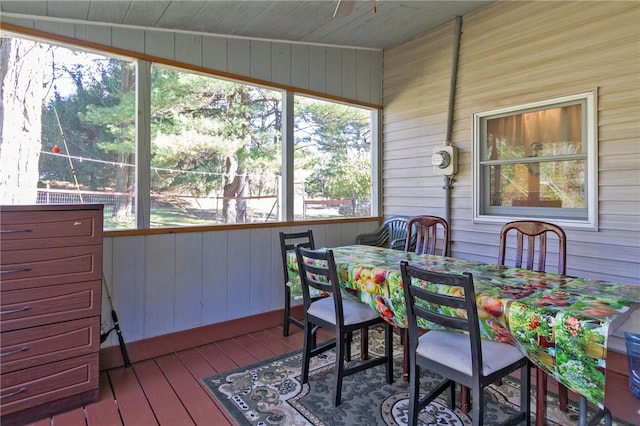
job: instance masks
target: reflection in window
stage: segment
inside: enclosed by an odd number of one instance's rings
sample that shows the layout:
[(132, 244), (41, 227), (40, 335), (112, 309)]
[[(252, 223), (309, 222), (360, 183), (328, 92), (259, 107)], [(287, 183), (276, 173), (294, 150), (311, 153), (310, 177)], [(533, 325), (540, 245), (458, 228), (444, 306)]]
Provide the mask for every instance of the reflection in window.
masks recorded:
[(582, 153), (581, 104), (556, 108), (491, 119), (487, 120), (487, 152), (489, 160), (520, 159), (536, 159), (534, 161), (491, 166), (490, 195), (490, 206), (505, 205), (539, 207), (562, 207), (564, 202), (565, 207), (584, 207), (583, 186), (581, 182), (584, 177), (584, 161), (551, 161), (558, 156)]
[(589, 202), (596, 184), (589, 182), (590, 169), (594, 161), (594, 156), (590, 154), (590, 144), (594, 144), (593, 94), (582, 94), (571, 98), (476, 115), (476, 138), (478, 146), (477, 157), (477, 210), (476, 218), (485, 216), (529, 217), (586, 221), (589, 216)]

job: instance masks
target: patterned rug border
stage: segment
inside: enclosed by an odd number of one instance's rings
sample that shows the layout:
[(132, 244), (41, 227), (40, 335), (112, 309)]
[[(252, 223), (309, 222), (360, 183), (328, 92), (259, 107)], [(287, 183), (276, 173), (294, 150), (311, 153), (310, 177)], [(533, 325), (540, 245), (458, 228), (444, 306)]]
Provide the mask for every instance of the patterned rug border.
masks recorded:
[(225, 413), (239, 425), (243, 424), (247, 425), (251, 425), (244, 416), (230, 400), (217, 393), (214, 389), (214, 383), (209, 384), (208, 381), (214, 381), (220, 378), (225, 378), (233, 374), (236, 374), (258, 369), (259, 367), (263, 365), (267, 366), (279, 360), (286, 360), (301, 355), (302, 350), (295, 350), (284, 354), (276, 355), (270, 358), (241, 367), (201, 379), (205, 387), (225, 411)]
[[(223, 392), (218, 389), (221, 384), (227, 383), (227, 378), (239, 374), (246, 374), (250, 372), (253, 377), (262, 370), (269, 368), (272, 364), (277, 362), (281, 363), (301, 357), (301, 350), (295, 350), (284, 354), (274, 356), (268, 359), (201, 379), (204, 385), (228, 416), (239, 425), (253, 425), (238, 407), (244, 404), (241, 395), (234, 400), (228, 399)], [(305, 420), (314, 424), (324, 424), (322, 420), (299, 401), (309, 394), (309, 385), (300, 385), (298, 379), (299, 392), (291, 397), (283, 398), (293, 410), (297, 411)], [(332, 372), (333, 360), (326, 359), (319, 365), (311, 366), (310, 377), (310, 384), (314, 376)], [(501, 404), (509, 407), (513, 405), (500, 390), (497, 388), (490, 393), (499, 400)], [(614, 425), (627, 426), (633, 425), (615, 418)], [(577, 419), (577, 407), (570, 405), (572, 417)], [(398, 375), (398, 361), (396, 357), (396, 375), (394, 384), (401, 379)], [(403, 398), (402, 391), (393, 396), (397, 401)], [(381, 416), (386, 418), (392, 416), (381, 409)], [(300, 374), (294, 374), (289, 376), (297, 380)], [(513, 380), (512, 387), (519, 385), (518, 380)], [(555, 394), (549, 393), (551, 397), (556, 398)], [(389, 404), (384, 399), (383, 404)]]

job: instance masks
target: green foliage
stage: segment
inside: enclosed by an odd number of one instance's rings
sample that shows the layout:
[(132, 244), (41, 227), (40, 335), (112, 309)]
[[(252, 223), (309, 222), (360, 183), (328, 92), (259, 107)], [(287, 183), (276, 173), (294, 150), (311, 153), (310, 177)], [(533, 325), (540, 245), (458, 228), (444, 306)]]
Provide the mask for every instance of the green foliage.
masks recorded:
[[(157, 192), (171, 192), (202, 196), (207, 195), (214, 189), (220, 185), (220, 174), (210, 174), (210, 170), (221, 170), (221, 157), (216, 147), (208, 142), (207, 138), (203, 138), (193, 134), (191, 138), (187, 133), (188, 142), (181, 144), (172, 144), (174, 138), (168, 137), (157, 140), (157, 150), (153, 160), (157, 170), (152, 181), (152, 191)], [(166, 170), (188, 170), (192, 173), (183, 173), (171, 172)], [(188, 150), (182, 149), (188, 144)]]
[[(128, 93), (124, 97), (121, 88), (121, 75), (123, 62), (112, 59), (94, 59), (90, 61), (95, 73), (87, 73), (81, 64), (70, 65), (58, 62), (56, 68), (59, 78), (66, 76), (75, 85), (75, 93), (64, 96), (56, 92), (53, 97), (43, 108), (43, 146), (45, 150), (50, 150), (56, 145), (60, 147), (61, 153), (82, 158), (98, 158), (104, 161), (118, 161), (118, 153), (134, 151), (134, 93)], [(114, 176), (111, 169), (97, 166), (93, 163), (76, 160), (72, 161), (76, 177), (81, 185), (96, 189), (111, 187), (115, 185)], [(40, 164), (41, 180), (73, 181), (72, 169), (67, 158), (42, 156)], [(54, 54), (54, 58), (62, 53), (60, 48)]]
[(371, 175), (370, 158), (361, 158), (351, 159), (347, 158), (340, 162), (338, 167), (334, 161), (313, 172), (305, 181), (305, 188), (310, 195), (323, 196), (333, 199), (357, 199), (366, 198), (370, 195)]
[(155, 181), (156, 189), (201, 195), (206, 194), (222, 185), (223, 166), (226, 158), (232, 158), (238, 165), (238, 170), (251, 170), (252, 174), (259, 176), (272, 170), (279, 169), (279, 120), (272, 117), (279, 108), (279, 93), (249, 86), (154, 66), (152, 82), (152, 129), (153, 137), (152, 166), (163, 169), (198, 171), (203, 173), (177, 174), (164, 174)]
[(368, 112), (360, 109), (335, 103), (306, 100), (302, 98), (296, 102), (296, 158), (297, 166), (310, 171), (305, 181), (305, 189), (309, 195), (334, 199), (354, 199), (361, 200), (370, 198), (371, 174), (371, 165), (369, 153), (370, 143), (367, 139), (370, 133)]
[[(238, 173), (248, 173), (252, 195), (275, 194), (275, 176), (281, 169), (281, 92), (153, 65), (151, 79), (151, 159), (153, 192), (200, 196), (221, 190), (227, 158), (237, 165)], [(76, 91), (68, 95), (56, 95), (45, 107), (43, 134), (46, 149), (50, 150), (55, 144), (63, 148), (60, 133), (64, 133), (71, 156), (94, 159), (110, 163), (112, 167), (98, 167), (92, 162), (73, 161), (81, 185), (90, 185), (93, 189), (114, 188), (122, 175), (115, 172), (118, 164), (133, 163), (136, 134), (135, 65), (114, 59), (94, 57), (90, 69), (83, 58), (74, 64), (59, 64), (59, 72), (73, 82)], [(305, 181), (309, 195), (327, 198), (369, 200), (371, 183), (369, 111), (345, 105), (296, 97), (295, 150), (296, 179)], [(43, 156), (41, 168), (43, 179), (71, 181), (71, 169), (65, 157)], [(56, 111), (61, 123), (58, 127)]]

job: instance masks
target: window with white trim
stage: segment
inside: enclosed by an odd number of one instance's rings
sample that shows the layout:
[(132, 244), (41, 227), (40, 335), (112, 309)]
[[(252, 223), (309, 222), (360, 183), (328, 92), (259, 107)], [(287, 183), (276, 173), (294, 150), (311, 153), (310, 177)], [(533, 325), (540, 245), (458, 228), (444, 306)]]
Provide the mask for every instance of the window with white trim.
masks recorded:
[(565, 226), (597, 229), (597, 182), (596, 91), (474, 114), (474, 222), (502, 222), (518, 219), (533, 219), (550, 221)]

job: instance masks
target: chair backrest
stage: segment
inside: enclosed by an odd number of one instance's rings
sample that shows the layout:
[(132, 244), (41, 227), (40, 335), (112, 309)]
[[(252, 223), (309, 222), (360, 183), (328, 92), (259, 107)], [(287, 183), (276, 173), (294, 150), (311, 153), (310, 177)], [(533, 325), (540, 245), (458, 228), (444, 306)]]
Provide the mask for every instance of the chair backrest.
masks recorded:
[(404, 247), (405, 241), (407, 237), (407, 231), (408, 219), (401, 217), (395, 217), (387, 220), (384, 224), (386, 227), (388, 234), (388, 248), (396, 249), (398, 248), (402, 249)]
[[(547, 246), (547, 237), (549, 233), (555, 234), (558, 240), (558, 266), (557, 273), (562, 275), (566, 274), (566, 235), (562, 228), (554, 224), (540, 221), (513, 221), (504, 225), (500, 234), (500, 243), (498, 260), (498, 264), (505, 266), (507, 242), (508, 235), (511, 231), (515, 232), (516, 243), (515, 266), (521, 268), (523, 267), (523, 257), (525, 245), (523, 240), (527, 239), (526, 250), (526, 263), (523, 268), (540, 272), (546, 272)], [(537, 266), (533, 267), (537, 252)]]
[(386, 219), (374, 232), (357, 235), (356, 243), (359, 244), (390, 248), (404, 248), (404, 244), (407, 232), (407, 225), (408, 219), (405, 217), (397, 216)]
[[(410, 265), (405, 261), (401, 261), (401, 270), (407, 315), (409, 334), (410, 353), (414, 353), (418, 343), (418, 322), (420, 318), (427, 321), (443, 326), (453, 331), (458, 330), (469, 334), (472, 357), (473, 372), (482, 372), (482, 356), (478, 317), (475, 292), (472, 274), (466, 272), (460, 275), (432, 272)], [(462, 288), (463, 294), (452, 295), (447, 289), (452, 286)]]
[(288, 263), (287, 257), (289, 252), (293, 252), (296, 244), (298, 244), (308, 248), (315, 249), (315, 245), (312, 230), (309, 230), (301, 232), (289, 233), (280, 232), (279, 234), (283, 267), (285, 284), (290, 280), (289, 276)]
[[(413, 251), (418, 254), (439, 254), (443, 256), (447, 256), (449, 250), (448, 243), (448, 224), (446, 220), (440, 217), (434, 216), (424, 215), (414, 217), (409, 220), (407, 226), (407, 235), (405, 247), (405, 251)], [(440, 228), (442, 233), (442, 237), (440, 245), (440, 250), (438, 253), (438, 228)]]
[(311, 292), (312, 288), (333, 296), (336, 315), (336, 325), (344, 325), (344, 319), (341, 292), (338, 279), (334, 256), (332, 250), (322, 249), (315, 250), (306, 248), (301, 245), (296, 245), (295, 248), (302, 289), (305, 314), (312, 303)]

